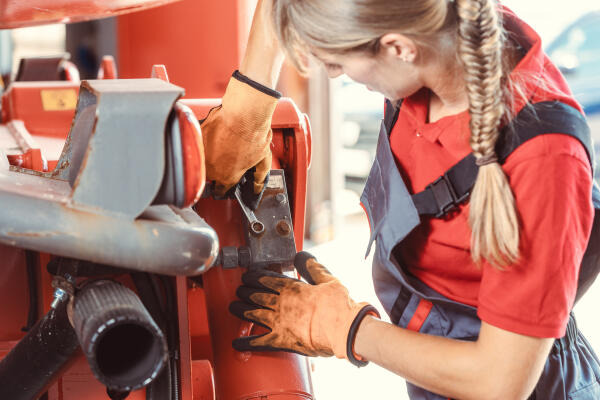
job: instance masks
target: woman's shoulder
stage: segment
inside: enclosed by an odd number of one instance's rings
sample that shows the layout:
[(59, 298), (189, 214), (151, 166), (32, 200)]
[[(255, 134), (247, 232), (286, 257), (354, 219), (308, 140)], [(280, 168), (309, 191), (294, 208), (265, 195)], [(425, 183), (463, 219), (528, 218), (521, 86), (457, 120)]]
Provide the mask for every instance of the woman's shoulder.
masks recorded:
[(522, 161), (530, 159), (563, 156), (573, 157), (582, 161), (589, 165), (590, 163), (585, 146), (576, 137), (558, 131), (554, 133), (548, 133), (539, 135), (527, 141), (519, 146), (506, 160), (506, 164), (511, 164), (518, 161)]
[[(538, 90), (514, 118), (518, 131), (519, 126), (523, 129), (530, 129), (529, 133), (534, 132), (546, 132), (527, 140), (516, 148), (507, 159), (505, 165), (509, 167), (528, 160), (571, 157), (582, 162), (591, 169), (587, 148), (580, 140), (585, 140), (585, 121), (582, 117), (582, 111), (579, 105), (569, 93), (565, 93), (562, 88), (554, 88), (555, 91), (546, 86), (545, 90)], [(580, 139), (570, 134), (564, 133), (572, 129), (582, 130), (576, 136), (582, 135)], [(511, 132), (523, 138), (528, 136), (527, 132)]]
[(586, 150), (583, 144), (576, 138), (567, 134), (558, 132), (543, 134), (535, 137), (522, 144), (509, 156), (504, 164), (505, 170), (509, 173), (523, 164), (527, 164), (527, 168), (532, 170), (533, 173), (537, 172), (536, 164), (540, 169), (546, 168), (550, 165), (555, 165), (560, 168), (569, 169), (585, 169), (589, 172), (591, 178), (591, 164)]

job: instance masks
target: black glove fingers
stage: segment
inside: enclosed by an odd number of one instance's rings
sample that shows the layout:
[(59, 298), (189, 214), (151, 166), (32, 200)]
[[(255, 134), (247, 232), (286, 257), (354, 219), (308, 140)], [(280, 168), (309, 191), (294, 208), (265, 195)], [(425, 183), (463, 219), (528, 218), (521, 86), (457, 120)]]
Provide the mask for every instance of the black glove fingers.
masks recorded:
[(250, 271), (242, 275), (242, 282), (247, 286), (262, 290), (263, 291), (269, 293), (280, 294), (281, 290), (293, 282), (301, 282), (297, 279), (288, 277), (288, 276), (267, 270), (259, 270), (255, 271)]
[(274, 311), (277, 301), (277, 294), (275, 294), (270, 291), (267, 293), (250, 287), (244, 286), (240, 286), (236, 291), (236, 295), (242, 300), (247, 303), (256, 305), (256, 306), (268, 308)]
[(270, 313), (273, 312), (262, 307), (249, 304), (245, 302), (237, 301), (233, 301), (229, 307), (229, 311), (235, 316), (243, 320), (254, 323), (263, 327), (271, 331), (271, 326), (268, 325), (269, 319), (264, 312), (266, 311)]
[(307, 262), (312, 259), (316, 261), (316, 259), (310, 252), (302, 251), (297, 253), (294, 259), (294, 265), (299, 274), (309, 283), (313, 285), (316, 284), (307, 268)]
[[(251, 345), (251, 341), (255, 339), (270, 334), (266, 333), (261, 335), (248, 336), (237, 338), (232, 341), (232, 345), (234, 349), (241, 352), (250, 351), (254, 351), (255, 347)], [(268, 351), (267, 349), (262, 351)], [(273, 351), (277, 349), (270, 350)]]
[(242, 275), (242, 281), (246, 286), (272, 293), (279, 294), (276, 290), (261, 283), (260, 279), (266, 276), (277, 278), (288, 278), (284, 275), (280, 274), (270, 271), (266, 270), (258, 270), (256, 271), (248, 271)]
[(335, 279), (327, 269), (327, 268), (317, 262), (315, 257), (307, 252), (304, 251), (297, 253), (294, 259), (294, 265), (301, 276), (309, 283), (313, 285), (328, 282)]
[(265, 333), (267, 334), (237, 338), (233, 340), (232, 344), (234, 349), (241, 352), (250, 351), (264, 351), (262, 352), (271, 351), (282, 351), (299, 354), (305, 356), (309, 356), (309, 355), (296, 350), (291, 349), (287, 348), (281, 348), (274, 346), (266, 344), (270, 342), (270, 337), (271, 333)]

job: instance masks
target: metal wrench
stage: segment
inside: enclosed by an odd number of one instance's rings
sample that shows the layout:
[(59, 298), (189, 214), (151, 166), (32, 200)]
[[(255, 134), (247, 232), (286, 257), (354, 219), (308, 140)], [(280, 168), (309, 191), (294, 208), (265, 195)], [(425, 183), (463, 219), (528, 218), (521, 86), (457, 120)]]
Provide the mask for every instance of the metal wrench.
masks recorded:
[(257, 219), (254, 213), (250, 208), (246, 206), (242, 198), (241, 190), (240, 185), (237, 185), (235, 189), (234, 194), (243, 212), (248, 220), (250, 229), (253, 234), (258, 235), (263, 233), (265, 229), (264, 224)]

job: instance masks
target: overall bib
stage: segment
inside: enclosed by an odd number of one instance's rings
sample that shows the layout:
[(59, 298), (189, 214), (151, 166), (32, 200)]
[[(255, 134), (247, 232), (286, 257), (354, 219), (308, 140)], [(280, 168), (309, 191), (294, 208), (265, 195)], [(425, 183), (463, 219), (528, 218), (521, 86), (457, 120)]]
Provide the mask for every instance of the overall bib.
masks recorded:
[[(400, 327), (428, 334), (463, 340), (474, 340), (478, 338), (481, 322), (474, 307), (453, 301), (438, 293), (416, 278), (407, 273), (393, 251), (420, 222), (419, 214), (398, 169), (389, 143), (389, 132), (395, 121), (382, 121), (378, 142), (376, 156), (362, 195), (361, 200), (369, 219), (371, 231), (367, 255), (375, 242), (372, 274), (376, 293), (392, 322)], [(555, 341), (539, 381), (530, 399), (556, 400), (560, 399), (585, 400), (600, 399), (600, 362), (588, 343), (578, 330), (572, 313), (564, 337)], [(409, 397), (414, 400), (442, 400), (446, 398), (427, 391), (407, 382)], [(594, 196), (600, 201), (600, 193), (595, 189)]]

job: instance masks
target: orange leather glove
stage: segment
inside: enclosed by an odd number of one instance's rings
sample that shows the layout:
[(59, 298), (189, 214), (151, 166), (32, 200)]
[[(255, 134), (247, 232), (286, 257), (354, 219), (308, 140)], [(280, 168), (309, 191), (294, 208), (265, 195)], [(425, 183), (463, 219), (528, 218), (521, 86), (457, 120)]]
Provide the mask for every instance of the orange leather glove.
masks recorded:
[(238, 288), (237, 296), (244, 301), (233, 302), (230, 306), (230, 311), (240, 318), (260, 325), (270, 330), (265, 334), (234, 339), (233, 346), (237, 351), (269, 351), (280, 350), (293, 352), (309, 356), (335, 356), (339, 358), (345, 358), (358, 366), (366, 365), (366, 361), (359, 359), (353, 352), (354, 339), (361, 321), (366, 315), (371, 314), (379, 317), (377, 310), (367, 303), (356, 303), (349, 297), (347, 289), (322, 265), (309, 253), (301, 252), (296, 255), (295, 264), (300, 274), (308, 283), (267, 270), (256, 270), (245, 273), (242, 278), (244, 285)]
[(201, 124), (204, 148), (207, 180), (215, 182), (215, 195), (223, 196), (232, 187), (237, 184), (246, 171), (253, 167), (257, 167), (254, 174), (254, 188), (255, 194), (261, 193), (265, 179), (271, 168), (272, 155), (270, 148), (272, 135), (271, 126), (271, 121), (280, 93), (251, 80), (235, 70), (230, 80), (220, 106), (216, 107), (210, 111), (207, 117)]

